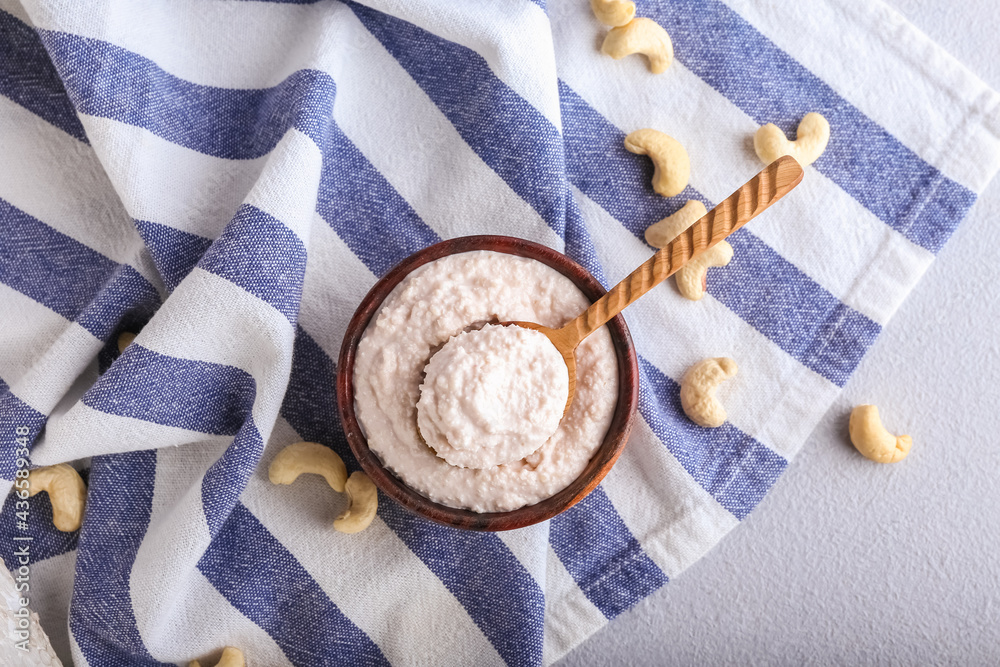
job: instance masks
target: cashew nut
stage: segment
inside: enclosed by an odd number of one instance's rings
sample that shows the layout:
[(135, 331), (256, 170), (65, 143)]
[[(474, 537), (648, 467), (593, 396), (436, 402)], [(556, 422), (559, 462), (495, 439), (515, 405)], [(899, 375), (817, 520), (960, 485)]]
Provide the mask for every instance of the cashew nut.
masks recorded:
[[(243, 654), (239, 649), (232, 647), (225, 647), (219, 660), (216, 664), (216, 667), (245, 667), (245, 663)], [(201, 667), (199, 661), (194, 660), (189, 663), (188, 667)]]
[(334, 528), (340, 532), (349, 534), (360, 532), (370, 525), (376, 514), (378, 503), (378, 497), (377, 490), (374, 484), (364, 472), (354, 471), (346, 482), (346, 491), (349, 497), (349, 507), (334, 521)]
[(298, 442), (284, 448), (272, 461), (269, 468), (269, 480), (275, 484), (292, 484), (302, 473), (322, 474), (331, 488), (338, 492), (344, 492), (347, 476), (346, 466), (339, 455), (329, 448), (315, 442)]
[(611, 29), (605, 38), (601, 51), (617, 60), (636, 53), (647, 55), (650, 71), (656, 74), (664, 72), (673, 60), (673, 47), (669, 34), (656, 22), (647, 18), (634, 18), (625, 25)]
[(796, 141), (790, 141), (780, 129), (771, 122), (759, 128), (754, 137), (754, 145), (757, 155), (764, 163), (769, 164), (780, 157), (789, 155), (796, 159), (803, 166), (813, 163), (824, 151), (830, 138), (830, 124), (820, 113), (810, 112), (803, 117), (798, 126)]
[(912, 446), (912, 438), (908, 435), (896, 436), (887, 431), (882, 424), (877, 406), (873, 405), (859, 405), (852, 410), (849, 423), (850, 438), (856, 449), (864, 456), (873, 461), (881, 463), (892, 463), (900, 461), (907, 456)]
[(626, 150), (635, 154), (649, 156), (654, 165), (652, 184), (654, 190), (663, 196), (672, 197), (683, 191), (690, 179), (690, 161), (687, 151), (678, 141), (668, 135), (653, 129), (640, 129), (627, 135), (624, 142)]
[(634, 17), (636, 8), (634, 2), (623, 0), (591, 0), (591, 5), (593, 12), (599, 21), (610, 26), (622, 26), (630, 22)]
[(662, 248), (666, 246), (680, 234), (702, 217), (708, 213), (704, 204), (697, 200), (689, 200), (681, 209), (648, 227), (645, 233), (646, 242), (653, 247)]
[(734, 252), (732, 246), (726, 241), (722, 241), (705, 253), (687, 262), (675, 275), (676, 283), (679, 290), (684, 297), (695, 301), (699, 300), (704, 296), (707, 286), (707, 268), (712, 267), (726, 266), (732, 259)]
[(136, 338), (137, 334), (130, 332), (123, 332), (119, 335), (117, 343), (119, 354), (122, 354), (125, 350)]
[(701, 426), (712, 428), (720, 426), (726, 421), (726, 411), (715, 395), (717, 387), (722, 381), (735, 376), (738, 370), (736, 362), (729, 358), (708, 358), (697, 363), (688, 370), (681, 382), (680, 396), (683, 410), (692, 421)]
[(363, 472), (357, 471), (347, 476), (346, 467), (339, 455), (321, 444), (310, 442), (299, 442), (288, 446), (275, 457), (269, 468), (269, 480), (275, 484), (290, 484), (296, 480), (301, 473), (321, 474), (335, 491), (347, 493), (349, 498), (348, 509), (334, 520), (334, 529), (344, 533), (356, 533), (368, 527), (375, 516), (378, 500), (376, 487)]
[(43, 491), (47, 492), (52, 506), (54, 527), (63, 532), (72, 532), (80, 529), (86, 498), (87, 488), (78, 472), (70, 465), (63, 463), (31, 470), (28, 477), (29, 497)]

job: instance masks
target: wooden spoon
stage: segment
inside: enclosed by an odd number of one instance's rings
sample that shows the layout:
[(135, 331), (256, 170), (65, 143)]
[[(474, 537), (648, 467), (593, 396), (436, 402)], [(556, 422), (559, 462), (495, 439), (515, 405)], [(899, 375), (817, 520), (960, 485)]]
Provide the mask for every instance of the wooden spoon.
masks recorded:
[(594, 303), (588, 309), (559, 329), (554, 329), (530, 322), (502, 322), (501, 325), (514, 325), (539, 331), (546, 335), (562, 355), (569, 371), (569, 392), (566, 407), (567, 412), (575, 394), (576, 374), (575, 350), (584, 339), (617, 315), (626, 307), (658, 285), (692, 259), (699, 256), (743, 226), (793, 189), (803, 179), (803, 169), (793, 157), (787, 156), (775, 160), (735, 192), (687, 229)]

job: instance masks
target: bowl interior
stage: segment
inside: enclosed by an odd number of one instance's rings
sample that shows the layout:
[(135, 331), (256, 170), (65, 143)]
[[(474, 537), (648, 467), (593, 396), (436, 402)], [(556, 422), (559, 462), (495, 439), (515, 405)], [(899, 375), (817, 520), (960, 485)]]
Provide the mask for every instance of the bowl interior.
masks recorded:
[(378, 313), (385, 298), (411, 271), (427, 263), (451, 254), (480, 250), (487, 250), (521, 256), (541, 261), (571, 279), (592, 302), (601, 297), (606, 291), (587, 270), (566, 256), (552, 249), (526, 240), (503, 236), (470, 236), (443, 241), (415, 253), (399, 264), (377, 282), (362, 301), (348, 326), (338, 362), (337, 385), (338, 408), (348, 443), (363, 469), (380, 490), (410, 510), (436, 522), (462, 529), (495, 531), (519, 528), (550, 519), (582, 499), (599, 484), (621, 454), (630, 432), (638, 397), (638, 370), (635, 350), (624, 319), (619, 315), (608, 323), (618, 363), (619, 393), (614, 416), (603, 442), (581, 475), (565, 489), (537, 504), (506, 512), (480, 513), (449, 507), (432, 501), (411, 488), (383, 466), (377, 455), (369, 449), (355, 412), (353, 374), (358, 344), (371, 319)]

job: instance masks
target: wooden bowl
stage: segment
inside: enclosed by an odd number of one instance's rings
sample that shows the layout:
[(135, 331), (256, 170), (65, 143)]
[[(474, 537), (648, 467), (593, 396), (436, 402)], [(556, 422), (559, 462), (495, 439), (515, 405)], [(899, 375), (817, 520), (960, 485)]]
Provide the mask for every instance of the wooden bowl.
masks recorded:
[(452, 254), (480, 250), (487, 250), (521, 256), (543, 262), (569, 278), (593, 302), (606, 291), (587, 270), (566, 256), (552, 249), (526, 240), (503, 236), (468, 236), (440, 242), (415, 253), (403, 261), (378, 281), (361, 302), (348, 326), (339, 357), (336, 385), (339, 412), (348, 443), (363, 469), (381, 491), (411, 511), (436, 522), (457, 528), (482, 531), (498, 531), (520, 528), (550, 519), (580, 501), (598, 485), (619, 457), (629, 436), (638, 401), (638, 369), (636, 353), (624, 319), (619, 315), (608, 323), (616, 354), (619, 377), (619, 396), (613, 419), (603, 442), (581, 475), (565, 489), (536, 504), (507, 512), (481, 513), (449, 507), (432, 501), (411, 488), (383, 466), (377, 455), (371, 451), (357, 419), (355, 408), (353, 374), (358, 344), (372, 317), (380, 310), (383, 300), (411, 271), (427, 263)]

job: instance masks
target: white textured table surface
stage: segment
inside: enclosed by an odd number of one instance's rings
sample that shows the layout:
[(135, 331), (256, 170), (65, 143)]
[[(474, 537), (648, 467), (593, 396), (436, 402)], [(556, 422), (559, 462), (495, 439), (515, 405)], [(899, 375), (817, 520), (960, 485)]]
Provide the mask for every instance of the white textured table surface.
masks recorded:
[[(712, 552), (674, 581), (612, 623), (564, 658), (559, 667), (610, 665), (883, 664), (1000, 664), (1000, 405), (1000, 179), (995, 179), (861, 364), (836, 403), (762, 504)], [(1000, 89), (1000, 12), (994, 0), (889, 0), (893, 6), (996, 89)], [(915, 442), (910, 458), (894, 466), (880, 466), (861, 459), (847, 438), (847, 418), (853, 404), (877, 403), (890, 430), (911, 433)]]

